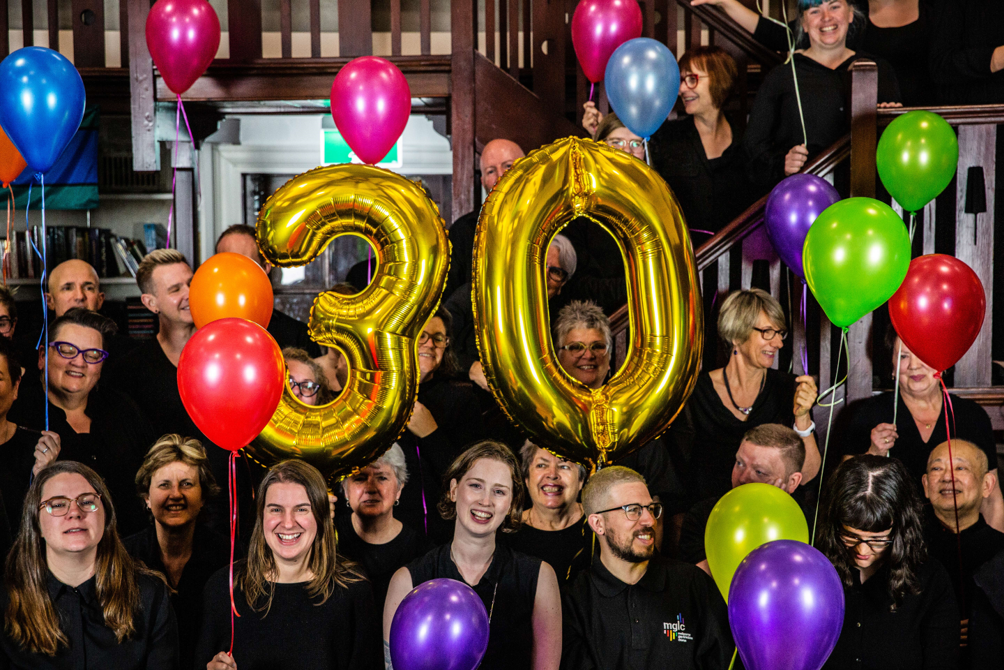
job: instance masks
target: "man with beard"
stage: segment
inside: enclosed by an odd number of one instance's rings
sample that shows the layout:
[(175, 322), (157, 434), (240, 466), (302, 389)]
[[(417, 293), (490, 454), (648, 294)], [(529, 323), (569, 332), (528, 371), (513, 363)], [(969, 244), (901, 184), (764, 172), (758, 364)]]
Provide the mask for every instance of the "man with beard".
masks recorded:
[(583, 508), (600, 545), (600, 556), (588, 571), (581, 574), (563, 598), (563, 643), (562, 668), (580, 670), (608, 670), (707, 669), (728, 667), (734, 648), (729, 628), (726, 605), (710, 577), (695, 566), (656, 556), (655, 522), (662, 515), (662, 504), (653, 501), (643, 477), (627, 467), (611, 466), (590, 477), (582, 493)]

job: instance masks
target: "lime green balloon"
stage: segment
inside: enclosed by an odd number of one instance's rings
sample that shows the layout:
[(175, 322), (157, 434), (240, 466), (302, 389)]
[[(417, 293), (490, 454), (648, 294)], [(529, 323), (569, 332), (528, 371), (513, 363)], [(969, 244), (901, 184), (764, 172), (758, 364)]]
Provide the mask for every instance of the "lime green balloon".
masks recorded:
[(748, 483), (733, 489), (719, 500), (712, 511), (706, 527), (705, 538), (706, 557), (713, 577), (727, 602), (729, 590), (735, 571), (748, 554), (765, 543), (780, 539), (793, 540), (808, 543), (809, 537), (806, 519), (798, 505), (785, 491), (770, 485), (758, 483)]
[(847, 327), (887, 301), (904, 282), (911, 258), (911, 244), (904, 221), (888, 205), (870, 198), (850, 198), (835, 203), (822, 212), (809, 229), (803, 248), (803, 261), (806, 283), (831, 322), (840, 327)]
[(950, 183), (957, 170), (959, 152), (957, 136), (951, 126), (939, 115), (926, 111), (911, 111), (895, 119), (884, 131), (877, 145), (876, 160), (877, 171), (885, 188), (907, 212), (917, 212), (941, 193)]

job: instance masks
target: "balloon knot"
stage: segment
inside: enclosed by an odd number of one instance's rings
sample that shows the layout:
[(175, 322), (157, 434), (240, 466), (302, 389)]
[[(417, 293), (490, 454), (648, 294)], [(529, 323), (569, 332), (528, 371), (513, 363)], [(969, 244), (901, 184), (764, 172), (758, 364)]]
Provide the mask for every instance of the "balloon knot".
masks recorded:
[(40, 184), (42, 181), (43, 173), (40, 171), (34, 173), (34, 179), (38, 181)]

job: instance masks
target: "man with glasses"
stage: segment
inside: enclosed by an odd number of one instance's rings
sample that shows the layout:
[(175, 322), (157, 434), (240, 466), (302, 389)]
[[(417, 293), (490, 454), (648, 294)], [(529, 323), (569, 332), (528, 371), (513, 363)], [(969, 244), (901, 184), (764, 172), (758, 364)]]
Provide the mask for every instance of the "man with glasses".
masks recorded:
[(652, 498), (642, 476), (628, 468), (613, 466), (601, 470), (590, 478), (582, 492), (583, 508), (600, 547), (600, 559), (594, 559), (590, 570), (581, 574), (563, 597), (562, 668), (578, 670), (619, 670), (727, 668), (734, 649), (725, 603), (710, 577), (691, 565), (661, 558), (656, 552), (655, 522), (663, 514), (663, 506)]

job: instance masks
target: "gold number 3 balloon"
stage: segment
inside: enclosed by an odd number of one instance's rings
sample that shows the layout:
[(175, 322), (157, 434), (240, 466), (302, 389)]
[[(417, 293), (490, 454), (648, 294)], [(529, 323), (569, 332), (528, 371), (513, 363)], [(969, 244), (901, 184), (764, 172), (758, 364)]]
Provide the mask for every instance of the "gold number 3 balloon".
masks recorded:
[(328, 405), (312, 407), (300, 402), (286, 385), (278, 407), (266, 428), (248, 449), (253, 457), (266, 464), (293, 457), (308, 461), (333, 480), (376, 459), (404, 429), (415, 403), (418, 387), (417, 338), (440, 301), (449, 261), (449, 244), (437, 207), (418, 184), (391, 172), (370, 166), (340, 165), (315, 169), (290, 180), (270, 197), (258, 216), (256, 231), (260, 251), (271, 264), (282, 267), (302, 266), (316, 258), (337, 235), (353, 234), (371, 241), (378, 264), (371, 284), (360, 294), (348, 296), (328, 291), (317, 296), (309, 317), (310, 338), (322, 345), (338, 347), (348, 359), (348, 378), (342, 393)]
[[(475, 320), (482, 362), (491, 390), (507, 415), (529, 433), (536, 444), (579, 462), (599, 467), (629, 453), (664, 431), (679, 412), (695, 384), (701, 358), (703, 317), (692, 245), (682, 215), (666, 183), (648, 166), (627, 154), (588, 140), (565, 138), (532, 153), (505, 173), (482, 208), (475, 243)], [(594, 391), (563, 372), (550, 338), (545, 271), (546, 252), (553, 236), (574, 218), (586, 215), (614, 235), (626, 265), (631, 338), (624, 364), (606, 385)]]

